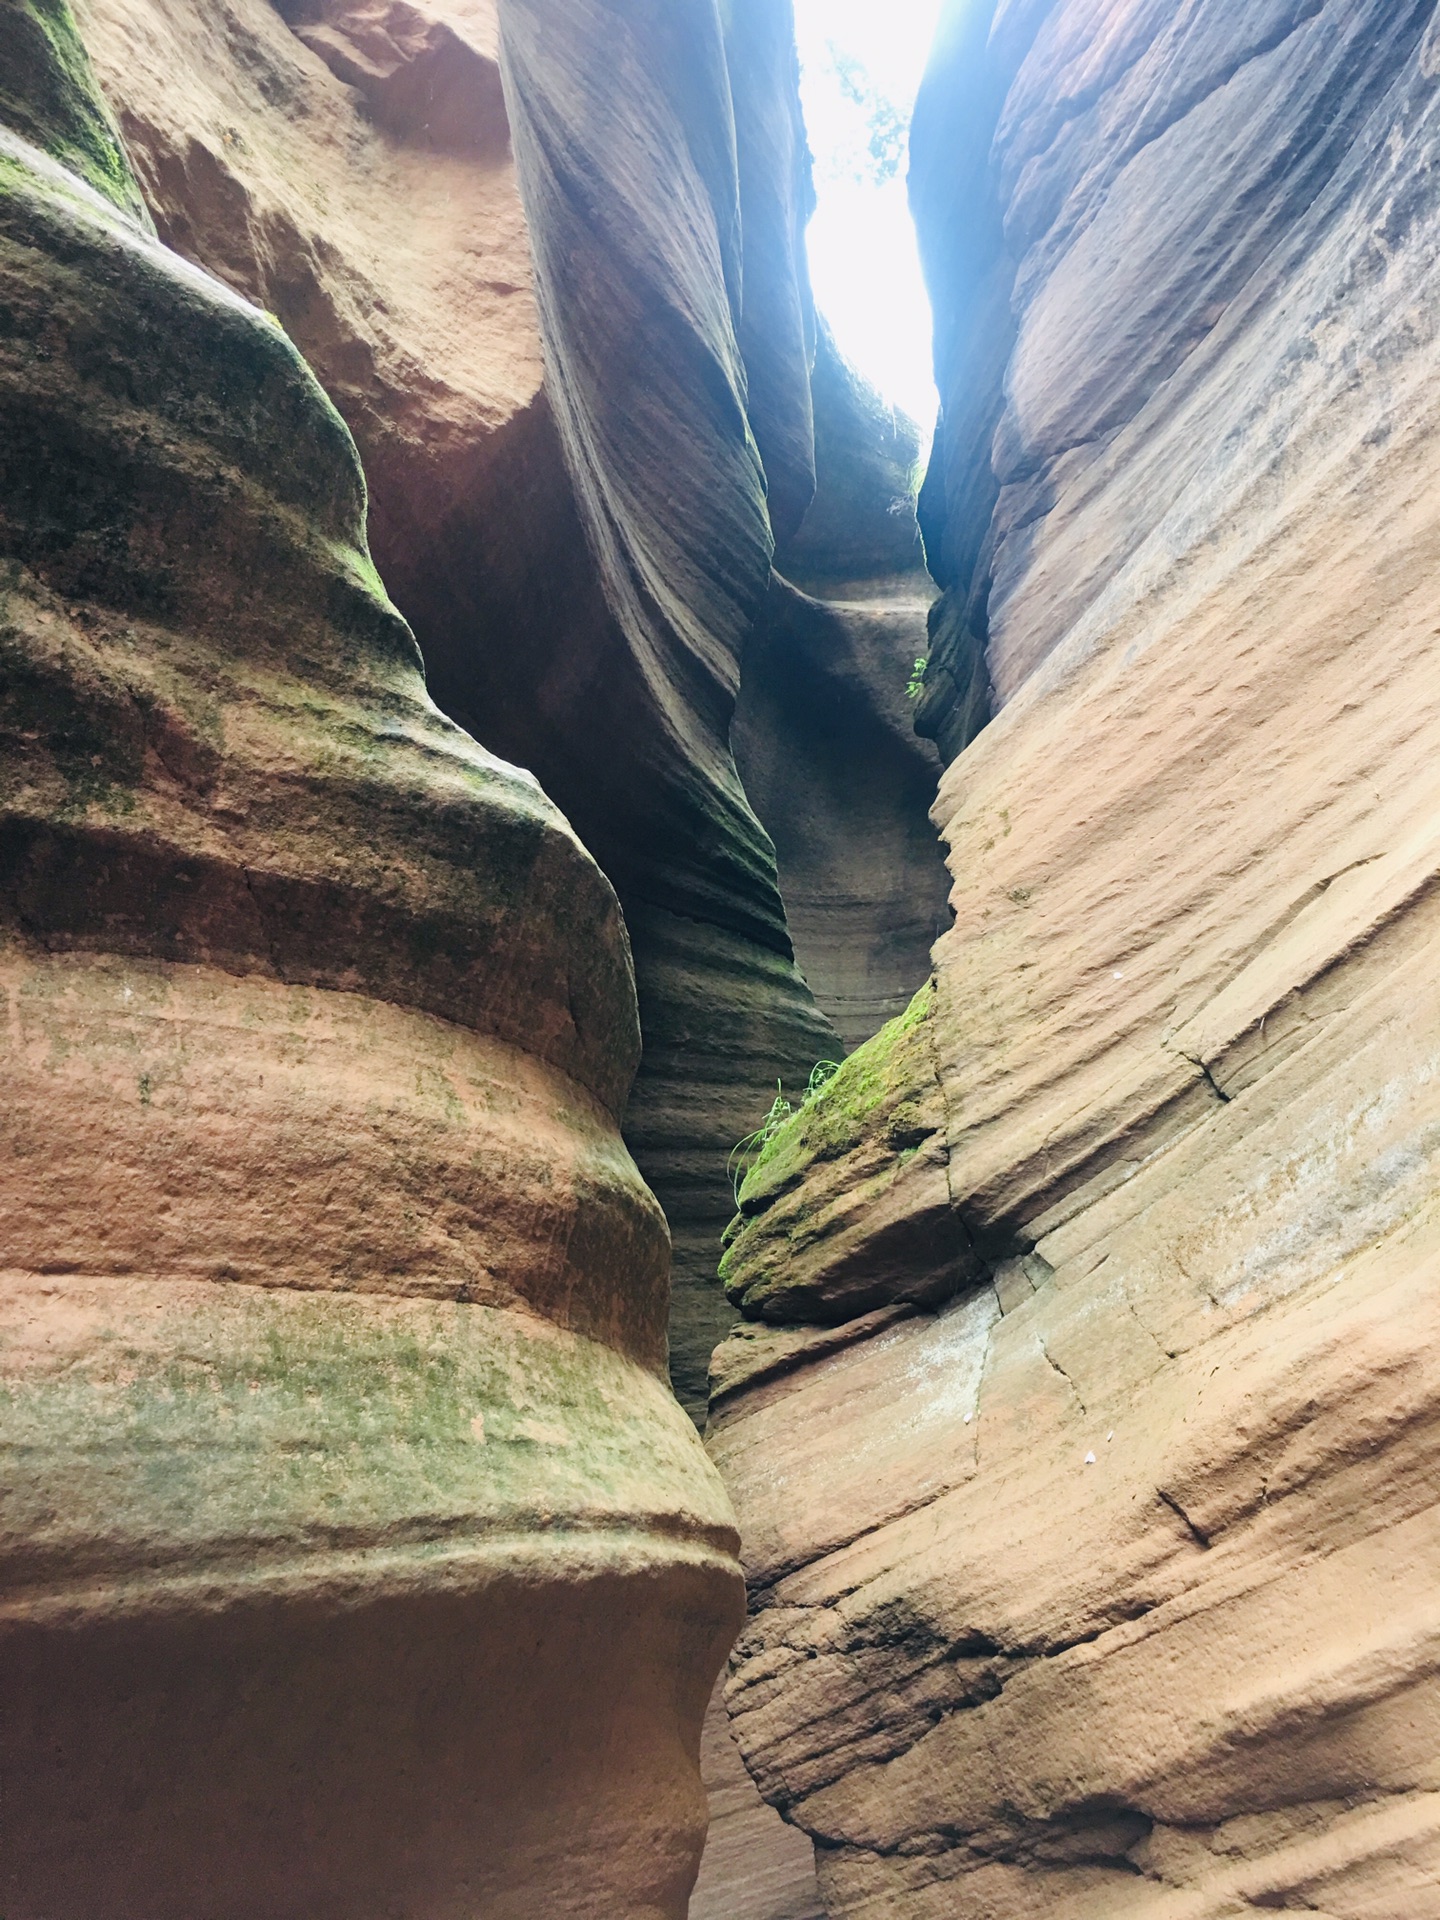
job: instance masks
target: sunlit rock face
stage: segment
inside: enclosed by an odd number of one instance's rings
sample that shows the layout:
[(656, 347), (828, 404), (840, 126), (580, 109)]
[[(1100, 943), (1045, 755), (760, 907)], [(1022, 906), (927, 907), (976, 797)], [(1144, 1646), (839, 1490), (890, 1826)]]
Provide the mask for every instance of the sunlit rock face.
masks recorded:
[(809, 204), (788, 5), (762, 0), (730, 8), (724, 35), (707, 7), (652, 17), (620, 4), (537, 8), (479, 0), (220, 0), (86, 0), (87, 32), (165, 239), (280, 318), (352, 428), (368, 468), (372, 549), (389, 589), (417, 634), (435, 700), (491, 748), (534, 771), (619, 891), (634, 951), (645, 1045), (626, 1136), (668, 1215), (675, 1242), (674, 1366), (681, 1394), (702, 1411), (707, 1354), (731, 1321), (712, 1274), (731, 1200), (724, 1161), (769, 1106), (777, 1077), (799, 1085), (836, 1040), (796, 971), (769, 842), (746, 801), (727, 744), (743, 640), (764, 598), (773, 533), (797, 526), (814, 488), (807, 363), (813, 331), (798, 235)]
[(938, 801), (958, 922), (937, 944), (933, 985), (776, 1142), (747, 1185), (726, 1282), (755, 1324), (718, 1357), (710, 1446), (738, 1504), (754, 1609), (727, 1696), (742, 1750), (768, 1795), (814, 1836), (831, 1914), (1142, 1919), (1294, 1907), (1349, 1919), (1440, 1914), (1440, 1555), (1436, 986), (1440, 579), (1440, 185), (1440, 44), (1428, 4), (1062, 5), (953, 10), (917, 125), (916, 186), (936, 281), (947, 419), (937, 465), (949, 592), (936, 629), (972, 647), (930, 682), (929, 721), (958, 750), (975, 668), (996, 716), (948, 768)]
[(619, 1120), (640, 1048), (628, 947), (613, 891), (535, 780), (484, 751), (428, 700), (412, 635), (384, 595), (364, 542), (364, 487), (350, 434), (278, 324), (157, 241), (61, 0), (0, 5), (0, 922), (5, 1103), (0, 1130), (0, 1422), (6, 1451), (0, 1627), (4, 1816), (0, 1903), (10, 1920), (610, 1914), (679, 1920), (705, 1831), (697, 1738), (711, 1683), (737, 1623), (740, 1587), (729, 1504), (664, 1380), (667, 1249), (663, 1218), (620, 1141)]

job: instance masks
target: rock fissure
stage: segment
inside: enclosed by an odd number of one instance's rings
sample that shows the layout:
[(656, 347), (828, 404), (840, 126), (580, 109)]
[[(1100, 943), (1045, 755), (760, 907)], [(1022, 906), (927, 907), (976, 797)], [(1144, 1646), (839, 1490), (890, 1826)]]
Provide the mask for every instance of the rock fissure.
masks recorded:
[(1174, 1512), (1197, 1545), (1204, 1549), (1208, 1549), (1213, 1545), (1212, 1537), (1198, 1526), (1176, 1497), (1163, 1488), (1156, 1488), (1157, 1494), (1160, 1500)]

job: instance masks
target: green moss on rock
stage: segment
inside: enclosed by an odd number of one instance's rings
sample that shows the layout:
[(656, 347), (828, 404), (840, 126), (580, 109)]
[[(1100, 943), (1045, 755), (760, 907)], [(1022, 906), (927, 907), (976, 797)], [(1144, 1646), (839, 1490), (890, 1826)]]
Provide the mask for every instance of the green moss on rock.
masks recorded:
[(148, 217), (118, 131), (106, 107), (67, 0), (0, 0), (0, 122), (70, 169), (124, 212), (148, 224)]
[[(867, 1041), (785, 1122), (771, 1134), (743, 1182), (739, 1196), (741, 1222), (764, 1211), (778, 1195), (794, 1186), (812, 1162), (839, 1159), (857, 1147), (883, 1107), (887, 1123), (899, 1121), (901, 1133), (913, 1133), (920, 1124), (913, 1096), (917, 1083), (916, 1048), (928, 1050), (928, 1039), (923, 1030), (934, 1010), (934, 981), (928, 981), (913, 998), (908, 1008)], [(920, 1085), (927, 1085), (932, 1077), (927, 1062), (919, 1068)]]
[(950, 1296), (967, 1272), (968, 1242), (949, 1205), (943, 1102), (935, 1069), (931, 1024), (937, 995), (928, 982), (905, 1011), (866, 1043), (770, 1138), (740, 1190), (740, 1212), (729, 1228), (719, 1274), (730, 1302), (753, 1320), (836, 1324), (895, 1301), (929, 1304)]

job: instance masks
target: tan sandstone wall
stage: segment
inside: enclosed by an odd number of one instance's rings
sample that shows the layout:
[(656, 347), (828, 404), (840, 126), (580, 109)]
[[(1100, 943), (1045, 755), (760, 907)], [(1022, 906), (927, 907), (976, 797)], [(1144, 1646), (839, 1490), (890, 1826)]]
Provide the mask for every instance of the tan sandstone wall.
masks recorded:
[[(808, 190), (788, 5), (762, 0), (734, 9), (723, 40), (712, 7), (682, 7), (668, 24), (628, 4), (499, 9), (492, 0), (219, 0), (87, 0), (83, 15), (98, 67), (166, 240), (279, 318), (352, 428), (368, 470), (371, 544), (388, 587), (418, 636), (433, 697), (490, 748), (533, 770), (618, 889), (635, 955), (645, 1050), (625, 1132), (675, 1234), (675, 1381), (694, 1412), (703, 1410), (706, 1357), (732, 1317), (713, 1281), (715, 1249), (731, 1204), (724, 1160), (769, 1104), (777, 1076), (802, 1085), (815, 1058), (839, 1049), (795, 967), (770, 844), (743, 793), (727, 743), (744, 639), (764, 599), (772, 526), (794, 527), (812, 495), (808, 287), (796, 248)], [(518, 177), (510, 117), (526, 128)], [(502, 25), (508, 34), (509, 107), (502, 84)]]
[(792, 1126), (748, 1183), (725, 1271), (754, 1325), (719, 1356), (710, 1445), (738, 1505), (753, 1612), (727, 1692), (740, 1747), (767, 1795), (813, 1836), (832, 1915), (1184, 1920), (1287, 1907), (1355, 1920), (1440, 1914), (1440, 1381), (1435, 818), (1440, 817), (1440, 391), (1437, 41), (1431, 4), (1062, 4), (952, 9), (917, 125), (915, 187), (938, 293), (945, 422), (928, 508), (945, 546), (929, 722), (954, 753), (934, 814), (948, 845), (957, 924), (936, 946), (933, 984)]
[[(747, 0), (719, 17), (707, 0), (660, 16), (623, 0), (540, 8), (475, 0), (236, 0), (83, 0), (86, 35), (164, 240), (280, 319), (352, 429), (368, 471), (370, 541), (383, 578), (420, 642), (432, 696), (490, 748), (533, 770), (618, 890), (633, 946), (645, 1047), (625, 1132), (675, 1238), (672, 1370), (683, 1400), (702, 1416), (708, 1352), (734, 1319), (712, 1277), (731, 1201), (727, 1154), (764, 1117), (779, 1078), (795, 1093), (815, 1060), (869, 1035), (922, 976), (943, 890), (928, 809), (935, 756), (912, 738), (902, 691), (924, 605), (871, 617), (834, 652), (830, 621), (777, 635), (766, 588), (774, 539), (792, 542), (798, 567), (828, 534), (832, 567), (878, 568), (863, 539), (816, 503), (810, 366), (815, 332), (800, 237), (811, 198), (788, 0)], [(748, 796), (729, 750), (743, 659), (769, 712)], [(797, 968), (764, 820), (784, 838), (804, 970), (815, 972), (823, 1014)], [(842, 710), (816, 747), (816, 715)]]

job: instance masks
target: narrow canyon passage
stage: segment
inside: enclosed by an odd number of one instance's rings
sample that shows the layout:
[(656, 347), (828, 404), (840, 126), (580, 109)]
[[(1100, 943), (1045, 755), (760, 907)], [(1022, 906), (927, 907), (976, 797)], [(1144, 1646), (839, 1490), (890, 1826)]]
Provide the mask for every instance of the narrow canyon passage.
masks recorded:
[(1285, 1907), (1348, 1920), (1440, 1920), (1440, 1063), (1435, 948), (1440, 798), (1440, 8), (1435, 0), (269, 0), (265, 0), (0, 0), (0, 1915), (20, 1920), (1197, 1920)]

